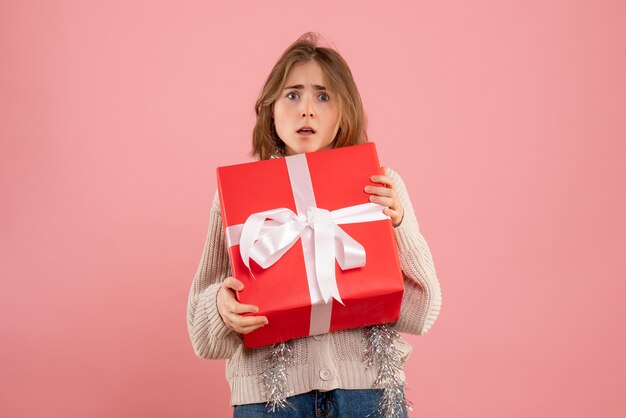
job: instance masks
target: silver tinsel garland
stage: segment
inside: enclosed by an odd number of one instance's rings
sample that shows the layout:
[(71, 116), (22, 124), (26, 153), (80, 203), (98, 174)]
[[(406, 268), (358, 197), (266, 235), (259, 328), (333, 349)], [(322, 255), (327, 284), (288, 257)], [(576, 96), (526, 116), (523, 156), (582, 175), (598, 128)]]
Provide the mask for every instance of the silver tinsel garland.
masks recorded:
[(406, 409), (412, 410), (412, 404), (405, 397), (401, 382), (398, 375), (402, 370), (402, 352), (396, 347), (395, 343), (400, 337), (398, 333), (389, 326), (384, 324), (365, 327), (364, 332), (367, 339), (367, 346), (364, 358), (366, 365), (366, 369), (372, 366), (378, 367), (377, 377), (374, 383), (374, 387), (383, 387), (383, 393), (378, 403), (376, 412), (380, 417), (389, 418), (400, 418), (404, 417), (406, 413)]
[[(401, 418), (405, 416), (407, 409), (412, 411), (412, 403), (406, 399), (398, 374), (402, 369), (402, 352), (396, 347), (395, 343), (399, 338), (399, 334), (389, 326), (385, 324), (363, 327), (367, 342), (367, 346), (364, 356), (366, 369), (373, 366), (379, 368), (373, 387), (383, 387), (383, 393), (377, 405), (377, 409), (371, 415), (375, 413), (382, 418)], [(293, 340), (272, 345), (266, 359), (267, 366), (261, 377), (264, 389), (264, 394), (269, 398), (266, 405), (266, 410), (271, 413), (288, 406), (294, 408), (287, 398), (293, 394), (288, 389), (287, 368), (294, 364), (294, 357)]]
[(279, 409), (282, 409), (288, 406), (295, 409), (287, 399), (292, 393), (288, 389), (287, 368), (294, 364), (293, 340), (277, 343), (272, 345), (266, 359), (266, 368), (261, 377), (264, 389), (264, 395), (269, 397), (266, 406), (266, 410), (272, 413)]

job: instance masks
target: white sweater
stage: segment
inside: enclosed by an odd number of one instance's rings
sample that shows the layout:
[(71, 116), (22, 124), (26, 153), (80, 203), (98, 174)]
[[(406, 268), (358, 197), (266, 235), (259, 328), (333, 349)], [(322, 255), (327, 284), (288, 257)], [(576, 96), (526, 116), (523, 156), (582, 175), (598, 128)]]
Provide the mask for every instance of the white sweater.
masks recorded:
[[(231, 391), (230, 405), (266, 402), (260, 377), (266, 365), (265, 359), (270, 346), (250, 349), (243, 346), (241, 334), (227, 328), (217, 310), (216, 296), (222, 281), (232, 275), (220, 212), (219, 199), (216, 192), (211, 210), (209, 228), (201, 260), (190, 290), (187, 310), (188, 332), (197, 356), (207, 359), (226, 359), (226, 375)], [(288, 369), (289, 389), (293, 396), (313, 390), (352, 389), (371, 389), (378, 371), (373, 367), (366, 370), (363, 360), (366, 344), (363, 332), (360, 328), (294, 339), (295, 365)], [(441, 305), (441, 291), (428, 245), (419, 230), (419, 226), (404, 183), (399, 175), (391, 169), (387, 173), (393, 180), (404, 210), (404, 217), (400, 225), (394, 229), (405, 286), (399, 319), (393, 325), (395, 331), (423, 336), (430, 329), (439, 314)], [(411, 345), (401, 338), (399, 348), (404, 354), (403, 362), (407, 359), (411, 351)], [(399, 377), (402, 382), (405, 378), (403, 371)]]

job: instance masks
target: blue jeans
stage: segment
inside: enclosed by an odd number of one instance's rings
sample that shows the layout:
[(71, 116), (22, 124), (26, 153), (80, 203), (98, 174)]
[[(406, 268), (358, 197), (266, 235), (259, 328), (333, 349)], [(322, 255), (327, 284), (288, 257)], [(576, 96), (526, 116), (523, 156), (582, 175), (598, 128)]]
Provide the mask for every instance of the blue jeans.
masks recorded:
[[(316, 390), (287, 398), (294, 408), (288, 406), (273, 413), (267, 412), (265, 403), (258, 403), (234, 406), (234, 418), (260, 418), (264, 417), (277, 418), (380, 418), (376, 413), (377, 403), (383, 391), (379, 389), (351, 390), (336, 389), (323, 392)], [(408, 418), (406, 410), (403, 417)]]

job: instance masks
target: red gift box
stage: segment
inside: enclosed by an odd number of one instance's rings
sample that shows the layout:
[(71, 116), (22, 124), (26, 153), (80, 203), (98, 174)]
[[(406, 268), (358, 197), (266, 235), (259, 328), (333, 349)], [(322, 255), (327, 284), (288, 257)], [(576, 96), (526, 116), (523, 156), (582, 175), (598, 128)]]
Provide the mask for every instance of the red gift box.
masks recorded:
[(374, 142), (370, 143), (217, 168), (217, 173), (221, 210), (233, 275), (244, 284), (244, 290), (236, 294), (241, 303), (259, 306), (258, 314), (267, 316), (269, 324), (243, 336), (244, 345), (250, 349), (295, 338), (382, 323), (394, 322), (398, 318), (404, 287), (393, 230), (389, 217), (382, 213), (383, 206), (369, 202), (369, 194), (364, 191), (365, 185), (382, 186), (371, 181), (370, 176), (381, 172)]

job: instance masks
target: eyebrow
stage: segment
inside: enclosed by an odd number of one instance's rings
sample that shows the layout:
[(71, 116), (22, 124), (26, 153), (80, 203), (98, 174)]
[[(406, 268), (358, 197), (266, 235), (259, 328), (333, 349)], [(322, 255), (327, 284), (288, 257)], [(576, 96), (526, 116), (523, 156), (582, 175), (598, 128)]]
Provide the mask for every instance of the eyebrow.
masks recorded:
[[(284, 90), (291, 89), (303, 89), (305, 85), (299, 84), (298, 85), (294, 85), (290, 86), (284, 88)], [(312, 86), (317, 90), (327, 90), (325, 86), (317, 85), (316, 84)]]

